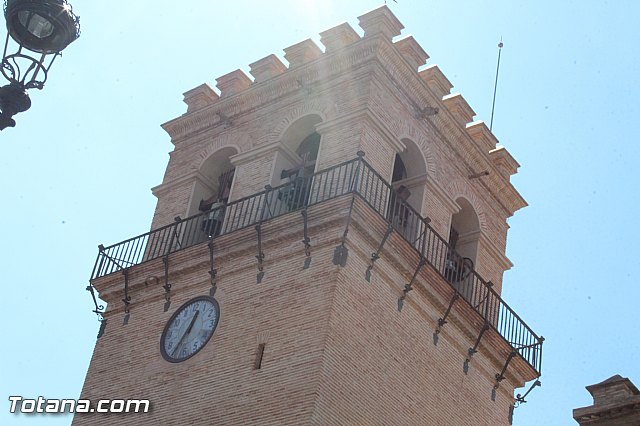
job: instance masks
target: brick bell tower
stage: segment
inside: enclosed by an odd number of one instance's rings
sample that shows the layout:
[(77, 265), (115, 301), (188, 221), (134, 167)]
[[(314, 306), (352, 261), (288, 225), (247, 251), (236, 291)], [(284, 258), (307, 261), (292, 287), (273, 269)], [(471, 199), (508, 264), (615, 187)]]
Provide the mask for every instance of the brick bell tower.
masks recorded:
[(137, 414), (77, 414), (73, 424), (130, 424), (299, 425), (508, 425), (521, 397), (513, 389), (540, 382), (542, 341), (500, 297), (503, 272), (512, 266), (505, 254), (508, 217), (527, 204), (509, 181), (519, 165), (481, 121), (473, 121), (474, 111), (435, 65), (425, 66), (428, 56), (411, 35), (394, 41), (404, 27), (385, 5), (359, 17), (364, 36), (345, 23), (320, 33), (324, 51), (309, 39), (283, 49), (288, 66), (272, 54), (249, 65), (253, 79), (238, 69), (216, 79), (218, 92), (205, 83), (185, 93), (186, 113), (163, 125), (174, 146), (162, 184), (152, 189), (158, 200), (151, 231), (99, 250), (88, 290), (108, 303), (81, 398), (150, 399), (152, 410)]

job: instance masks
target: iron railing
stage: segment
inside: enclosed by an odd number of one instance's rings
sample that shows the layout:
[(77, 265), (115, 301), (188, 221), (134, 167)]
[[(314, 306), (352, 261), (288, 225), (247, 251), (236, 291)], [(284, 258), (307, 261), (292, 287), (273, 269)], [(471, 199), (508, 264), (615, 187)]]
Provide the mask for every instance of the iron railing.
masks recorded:
[(423, 217), (394, 191), (391, 185), (362, 158), (358, 157), (306, 177), (298, 178), (289, 183), (274, 188), (268, 187), (263, 191), (224, 205), (219, 205), (207, 212), (201, 213), (107, 247), (100, 246), (92, 274), (94, 279), (164, 256), (226, 234), (347, 194), (354, 194), (362, 199), (397, 231), (429, 265), (437, 271), (475, 311), (483, 317), (487, 326), (494, 329), (540, 374), (541, 368), (543, 339), (536, 335), (520, 317), (513, 311), (493, 288), (491, 283), (484, 280), (429, 224), (429, 220)]

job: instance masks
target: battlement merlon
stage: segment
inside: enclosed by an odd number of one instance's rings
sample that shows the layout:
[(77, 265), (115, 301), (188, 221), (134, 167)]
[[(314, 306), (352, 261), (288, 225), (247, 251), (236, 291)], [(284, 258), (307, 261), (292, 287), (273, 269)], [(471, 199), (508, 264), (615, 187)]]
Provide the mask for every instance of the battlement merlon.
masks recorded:
[(466, 127), (467, 123), (472, 122), (476, 114), (475, 112), (460, 93), (453, 93), (442, 98), (442, 101), (445, 106), (451, 113), (457, 122), (464, 128)]
[(183, 93), (183, 101), (187, 106), (187, 113), (189, 113), (203, 108), (215, 102), (219, 99), (219, 96), (209, 84), (203, 83), (195, 88)]
[(334, 27), (320, 33), (321, 38), (320, 41), (326, 48), (326, 53), (332, 53), (352, 44), (361, 39), (358, 33), (346, 22)]
[(501, 172), (506, 179), (510, 179), (510, 176), (517, 173), (517, 171), (520, 165), (512, 156), (504, 146), (498, 145), (497, 147), (489, 152), (489, 156), (494, 164)]
[(401, 30), (405, 27), (390, 10), (386, 5), (384, 5), (362, 15), (358, 17), (359, 25), (364, 31), (364, 38), (368, 37), (375, 36), (380, 34), (389, 40), (401, 34)]
[(274, 53), (251, 64), (250, 65), (250, 73), (254, 78), (256, 83), (261, 83), (284, 73), (288, 69)]
[(242, 70), (238, 69), (215, 79), (217, 83), (216, 85), (221, 93), (220, 97), (223, 98), (230, 97), (247, 89), (252, 85), (252, 81)]
[(394, 42), (395, 45), (409, 65), (415, 70), (424, 65), (429, 58), (429, 56), (413, 37), (410, 35)]
[(322, 51), (311, 39), (307, 39), (295, 44), (284, 49), (285, 54), (284, 57), (289, 63), (289, 68), (292, 69), (299, 67), (318, 58), (322, 55)]
[(453, 86), (437, 65), (433, 64), (427, 66), (418, 72), (419, 75), (422, 79), (432, 91), (436, 97), (441, 99), (447, 95), (449, 95)]

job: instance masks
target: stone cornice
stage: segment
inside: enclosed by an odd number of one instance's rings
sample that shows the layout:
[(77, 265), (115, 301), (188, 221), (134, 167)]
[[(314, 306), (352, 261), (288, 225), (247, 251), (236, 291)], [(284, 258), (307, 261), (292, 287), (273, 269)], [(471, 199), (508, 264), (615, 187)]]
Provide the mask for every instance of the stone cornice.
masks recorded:
[(428, 176), (427, 174), (423, 174), (416, 176), (396, 181), (392, 183), (392, 187), (397, 187), (402, 185), (408, 188), (411, 188), (426, 183)]
[[(636, 421), (640, 419), (640, 395), (634, 395), (624, 399), (608, 404), (596, 404), (591, 406), (579, 408), (573, 410), (573, 418), (581, 424), (587, 425), (596, 420), (599, 422), (591, 424), (627, 424), (631, 425), (632, 420)], [(613, 419), (616, 419), (617, 421), (628, 420), (628, 423), (613, 423)], [(604, 421), (611, 419), (612, 423), (604, 423)]]
[(513, 264), (507, 257), (495, 244), (484, 232), (481, 232), (479, 241), (482, 247), (482, 249), (486, 249), (486, 253), (488, 253), (491, 257), (497, 261), (499, 267), (504, 271), (511, 269), (513, 266)]
[(370, 124), (373, 124), (391, 143), (393, 148), (398, 152), (402, 152), (406, 147), (387, 126), (384, 120), (381, 119), (375, 112), (368, 108), (364, 108), (348, 114), (345, 114), (335, 119), (321, 123), (316, 126), (316, 130), (321, 134), (335, 128), (340, 128), (358, 121), (359, 119), (364, 118), (368, 120)]
[(194, 170), (189, 173), (180, 176), (165, 182), (152, 188), (151, 187), (152, 194), (158, 198), (165, 195), (177, 186), (196, 180), (199, 180), (207, 186), (213, 188), (217, 185), (209, 178), (197, 170)]
[(433, 177), (427, 174), (423, 174), (418, 176), (397, 181), (392, 184), (395, 187), (403, 185), (410, 189), (419, 185), (425, 185), (430, 194), (434, 195), (439, 203), (446, 208), (450, 214), (454, 214), (461, 210), (461, 209), (455, 201), (449, 197), (447, 193)]
[(457, 246), (471, 242), (474, 242), (480, 240), (482, 232), (481, 230), (473, 230), (475, 231), (471, 231), (461, 234), (459, 234), (457, 242)]
[(265, 157), (268, 153), (278, 152), (282, 153), (290, 162), (296, 164), (302, 161), (300, 157), (279, 141), (260, 145), (248, 151), (230, 157), (230, 163), (236, 167), (250, 162), (256, 159)]
[(459, 206), (447, 193), (434, 178), (428, 177), (426, 182), (427, 188), (430, 192), (436, 196), (436, 197), (449, 212), (450, 214), (454, 214), (460, 211), (461, 208)]
[(503, 252), (498, 249), (491, 239), (487, 236), (486, 232), (481, 229), (469, 232), (459, 235), (457, 243), (460, 244), (464, 244), (468, 242), (478, 241), (481, 247), (479, 247), (479, 252), (482, 251), (488, 254), (491, 258), (495, 260), (502, 272), (512, 268), (513, 265)]

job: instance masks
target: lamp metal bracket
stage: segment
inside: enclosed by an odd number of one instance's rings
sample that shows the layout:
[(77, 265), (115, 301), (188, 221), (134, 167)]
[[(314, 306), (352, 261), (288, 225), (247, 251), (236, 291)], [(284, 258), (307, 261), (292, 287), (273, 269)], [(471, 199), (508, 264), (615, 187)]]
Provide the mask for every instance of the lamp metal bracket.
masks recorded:
[(304, 251), (306, 257), (304, 263), (303, 269), (308, 269), (311, 263), (311, 254), (310, 250), (311, 248), (310, 239), (308, 235), (308, 217), (307, 208), (305, 207), (301, 212), (303, 219), (303, 238), (302, 242), (305, 246)]
[(99, 339), (104, 333), (107, 322), (107, 320), (104, 316), (104, 305), (98, 304), (94, 288), (91, 283), (85, 289), (89, 291), (91, 296), (94, 303), (95, 308), (92, 312), (96, 314), (100, 323), (100, 326), (97, 337)]
[(365, 278), (367, 282), (370, 282), (371, 276), (371, 272), (374, 266), (375, 261), (379, 259), (382, 249), (393, 229), (392, 223), (389, 223), (386, 231), (382, 239), (380, 244), (375, 252), (372, 254), (369, 265), (365, 273)]
[(101, 338), (104, 334), (106, 327), (107, 323), (107, 319), (103, 317), (101, 317), (100, 319), (99, 317), (100, 325), (99, 330), (97, 335), (97, 339)]
[(468, 349), (468, 355), (464, 362), (463, 366), (463, 370), (466, 375), (469, 369), (469, 364), (474, 354), (478, 352), (478, 348), (481, 340), (485, 332), (491, 327), (485, 322), (479, 334), (473, 347)]
[(513, 350), (509, 355), (501, 372), (495, 375), (496, 383), (495, 388), (497, 389), (498, 386), (501, 381), (504, 380), (505, 376), (504, 375), (510, 363), (514, 357), (518, 354), (517, 350)]
[(352, 213), (355, 200), (355, 191), (351, 201), (348, 216), (346, 222), (345, 229), (343, 235), (341, 239), (341, 243), (335, 248), (333, 258), (333, 264), (338, 266), (345, 267), (347, 260), (349, 251), (345, 244), (352, 218)]
[(217, 289), (217, 270), (215, 267), (214, 262), (213, 241), (211, 238), (208, 244), (207, 244), (209, 251), (210, 268), (212, 268), (208, 272), (210, 276), (211, 283), (211, 287), (209, 292), (211, 297), (214, 296)]
[(168, 251), (170, 251), (173, 249), (174, 241), (178, 249), (182, 248), (181, 242), (180, 241), (180, 237), (178, 233), (178, 228), (180, 227), (182, 220), (183, 219), (179, 216), (175, 216), (174, 219), (173, 230), (169, 244)]
[(262, 250), (262, 227), (260, 222), (255, 227), (257, 234), (258, 249), (258, 253), (256, 257), (258, 264), (257, 283), (260, 284), (264, 276), (263, 265), (263, 261), (265, 256)]
[(402, 296), (398, 300), (398, 311), (402, 310), (407, 294), (409, 291), (413, 290), (413, 284), (417, 277), (417, 276), (422, 268), (426, 263), (426, 258), (422, 257), (416, 268), (412, 277), (409, 283), (404, 286), (403, 292)]
[(438, 325), (433, 335), (434, 345), (437, 345), (439, 339), (439, 335), (444, 325), (447, 324), (447, 318), (450, 313), (453, 306), (460, 296), (459, 292), (455, 292), (452, 297), (448, 306), (443, 316), (437, 320)]
[(162, 287), (164, 288), (165, 292), (164, 296), (165, 298), (164, 308), (164, 312), (167, 312), (170, 306), (171, 302), (170, 298), (171, 286), (169, 282), (169, 256), (165, 255), (162, 259), (164, 266), (164, 279), (165, 283)]
[(128, 292), (129, 280), (129, 273), (128, 269), (124, 269), (123, 274), (125, 279), (124, 290), (124, 298), (122, 299), (124, 303), (124, 310), (125, 314), (123, 322), (123, 325), (127, 325), (130, 317), (130, 311), (129, 306), (131, 302), (131, 298)]
[(534, 388), (538, 386), (542, 386), (540, 380), (535, 380), (535, 381), (530, 387), (524, 395), (518, 394), (517, 393), (516, 400), (516, 401), (513, 408), (517, 408), (519, 405), (527, 402), (525, 399)]

